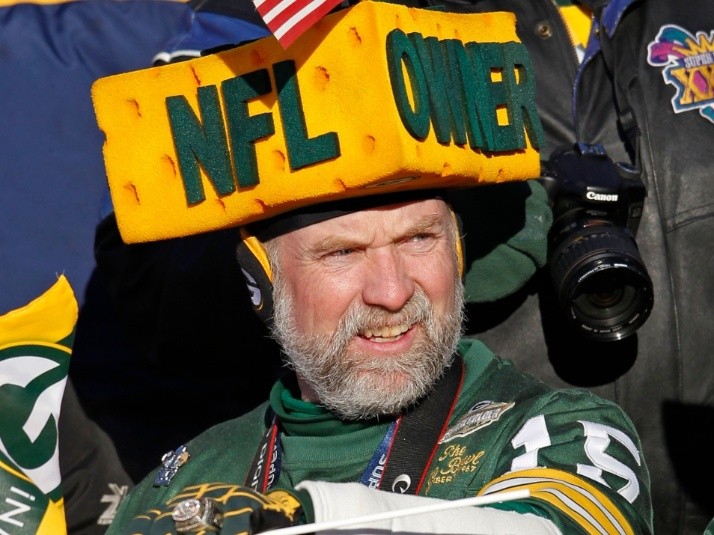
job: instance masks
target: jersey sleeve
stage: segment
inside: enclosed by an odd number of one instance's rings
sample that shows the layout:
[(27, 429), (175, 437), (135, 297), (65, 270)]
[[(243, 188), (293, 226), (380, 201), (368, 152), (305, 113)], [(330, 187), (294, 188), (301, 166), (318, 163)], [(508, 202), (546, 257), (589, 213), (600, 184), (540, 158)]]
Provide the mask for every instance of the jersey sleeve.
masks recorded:
[(508, 490), (525, 489), (530, 491), (529, 503), (547, 512), (564, 533), (603, 533), (644, 534), (652, 532), (652, 514), (649, 477), (637, 432), (627, 415), (615, 404), (582, 390), (560, 390), (545, 394), (524, 413), (514, 434), (501, 438), (504, 450), (512, 453), (501, 458), (500, 475), (480, 490), (480, 495)]

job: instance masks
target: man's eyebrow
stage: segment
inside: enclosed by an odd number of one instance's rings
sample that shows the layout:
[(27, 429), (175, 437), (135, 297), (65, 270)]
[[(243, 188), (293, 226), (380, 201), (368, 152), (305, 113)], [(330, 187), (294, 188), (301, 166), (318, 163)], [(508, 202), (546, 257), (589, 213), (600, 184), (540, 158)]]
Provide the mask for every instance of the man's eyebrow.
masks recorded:
[(343, 236), (337, 235), (333, 235), (319, 240), (312, 244), (309, 248), (310, 253), (317, 256), (329, 252), (344, 249), (349, 249), (359, 246), (359, 241)]
[[(337, 235), (332, 235), (319, 240), (309, 246), (309, 250), (311, 254), (319, 255), (328, 252), (343, 249), (351, 249), (361, 246), (361, 241), (345, 236)], [(420, 233), (433, 232), (435, 228), (438, 232), (444, 227), (442, 214), (434, 213), (422, 216), (411, 224), (400, 231), (400, 236), (413, 236)]]
[(423, 216), (412, 225), (406, 229), (406, 234), (417, 234), (421, 232), (432, 231), (436, 226), (440, 229), (443, 228), (443, 215), (435, 213)]
[[(360, 247), (362, 243), (360, 240), (337, 234), (335, 234), (318, 240), (309, 245), (309, 253), (318, 256), (325, 253), (342, 249), (351, 249)], [(441, 232), (444, 228), (444, 219), (442, 214), (436, 213), (431, 213), (420, 217), (409, 225), (399, 230), (398, 235), (402, 237), (413, 236), (417, 234), (429, 232)]]

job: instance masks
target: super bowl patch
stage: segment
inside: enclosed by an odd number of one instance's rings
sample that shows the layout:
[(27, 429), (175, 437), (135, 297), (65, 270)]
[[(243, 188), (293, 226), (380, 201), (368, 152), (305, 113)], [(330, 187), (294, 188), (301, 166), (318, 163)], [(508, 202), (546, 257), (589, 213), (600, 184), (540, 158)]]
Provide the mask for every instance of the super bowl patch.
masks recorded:
[(662, 75), (666, 84), (674, 85), (676, 91), (671, 101), (674, 112), (679, 113), (697, 110), (702, 117), (714, 123), (714, 78), (711, 73), (714, 68), (714, 30), (709, 32), (699, 31), (694, 34), (676, 25), (666, 25), (661, 28), (656, 37), (648, 46), (648, 63), (655, 67), (662, 67)]

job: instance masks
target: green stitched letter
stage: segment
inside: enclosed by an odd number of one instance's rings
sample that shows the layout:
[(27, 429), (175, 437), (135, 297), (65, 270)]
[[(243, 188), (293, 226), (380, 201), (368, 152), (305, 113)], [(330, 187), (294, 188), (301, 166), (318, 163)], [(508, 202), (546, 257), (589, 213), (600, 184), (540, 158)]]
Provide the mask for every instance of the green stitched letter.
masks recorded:
[[(487, 149), (493, 151), (504, 151), (520, 149), (525, 147), (522, 125), (514, 125), (509, 97), (508, 84), (509, 79), (503, 53), (502, 45), (498, 43), (482, 43), (475, 46), (468, 46), (467, 49), (472, 56), (472, 60), (479, 66), (482, 74), (488, 78), (487, 83), (486, 100), (488, 112), (491, 119), (488, 123), (491, 128), (492, 145), (488, 144)], [(497, 109), (506, 109), (508, 121), (507, 125), (499, 125), (496, 119), (496, 113)], [(490, 74), (496, 73), (501, 75), (501, 81), (494, 81)]]
[(222, 87), (234, 164), (239, 187), (253, 186), (259, 183), (259, 177), (256, 153), (254, 142), (269, 135), (274, 134), (274, 123), (271, 113), (264, 113), (253, 116), (248, 115), (247, 101), (271, 92), (271, 85), (268, 70), (262, 69), (224, 81)]
[[(488, 150), (503, 151), (526, 149), (525, 136), (526, 127), (532, 142), (536, 148), (542, 144), (542, 128), (538, 128), (538, 116), (535, 107), (535, 102), (531, 100), (534, 96), (534, 81), (531, 75), (532, 71), (524, 46), (513, 43), (502, 44), (498, 43), (477, 44), (468, 44), (467, 49), (475, 65), (479, 65), (483, 75), (488, 75), (488, 115), (492, 117), (491, 126), (493, 146), (487, 143)], [(502, 125), (496, 122), (496, 112), (499, 108), (506, 111), (508, 124)], [(501, 80), (496, 82), (491, 78), (490, 73), (500, 74)], [(520, 83), (516, 79), (516, 68), (520, 76)], [(524, 127), (524, 120), (529, 122)]]
[[(407, 36), (401, 30), (393, 30), (387, 35), (386, 44), (387, 62), (394, 99), (400, 117), (406, 129), (415, 139), (424, 140), (429, 133), (430, 117), (427, 86), (424, 73), (421, 67), (417, 53)], [(409, 81), (414, 102), (414, 110), (411, 106), (407, 89), (407, 82), (404, 78), (402, 64), (406, 70)]]
[(495, 146), (493, 134), (496, 118), (490, 105), (489, 89), (491, 85), (490, 72), (484, 65), (474, 60), (478, 55), (468, 51), (479, 46), (476, 42), (460, 46), (454, 46), (452, 51), (456, 58), (455, 62), (461, 77), (461, 87), (464, 93), (463, 99), (465, 110), (468, 139), (470, 148), (474, 150), (492, 150)]
[(439, 41), (436, 37), (423, 38), (419, 33), (410, 33), (409, 37), (418, 55), (428, 90), (430, 110), (430, 116), (437, 140), (443, 144), (448, 144), (453, 134), (454, 142), (458, 145), (464, 145), (466, 141), (465, 123), (462, 104), (463, 94), (461, 90), (460, 78), (453, 65), (449, 60), (454, 59), (448, 48), (453, 47), (454, 40)]
[[(523, 125), (533, 148), (539, 148), (545, 146), (545, 136), (536, 105), (535, 94), (535, 75), (533, 65), (525, 47), (522, 43), (509, 42), (504, 45), (505, 64), (514, 66), (508, 85), (512, 104), (512, 111), (515, 125)], [(516, 82), (515, 74), (516, 70), (519, 74)]]
[(203, 124), (196, 116), (184, 96), (180, 95), (165, 98), (173, 140), (178, 159), (179, 170), (184, 185), (187, 203), (193, 205), (205, 200), (205, 194), (201, 180), (199, 166), (202, 167), (218, 195), (226, 195), (232, 193), (235, 189), (227, 143), (216, 86), (198, 87), (198, 101)]
[(279, 107), (283, 124), (290, 168), (293, 170), (340, 156), (339, 140), (335, 132), (328, 132), (311, 139), (308, 138), (296, 74), (295, 63), (291, 61), (284, 61), (273, 65), (273, 69), (277, 88)]

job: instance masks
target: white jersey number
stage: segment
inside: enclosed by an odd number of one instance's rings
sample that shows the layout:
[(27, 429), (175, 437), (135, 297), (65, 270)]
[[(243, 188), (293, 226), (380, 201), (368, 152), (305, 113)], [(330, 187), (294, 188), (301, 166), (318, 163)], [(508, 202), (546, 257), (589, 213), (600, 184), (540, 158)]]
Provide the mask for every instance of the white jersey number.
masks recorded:
[[(582, 426), (585, 439), (584, 449), (585, 453), (592, 464), (577, 464), (578, 473), (609, 487), (607, 483), (602, 476), (603, 471), (625, 479), (627, 483), (616, 491), (631, 503), (636, 499), (640, 492), (637, 476), (631, 468), (604, 452), (612, 440), (616, 440), (629, 451), (637, 465), (641, 466), (641, 457), (635, 444), (625, 433), (609, 426), (587, 421), (579, 421)], [(525, 447), (525, 453), (513, 459), (510, 470), (524, 470), (538, 467), (538, 450), (551, 444), (550, 436), (546, 425), (544, 416), (540, 415), (529, 419), (511, 441), (513, 448)]]

